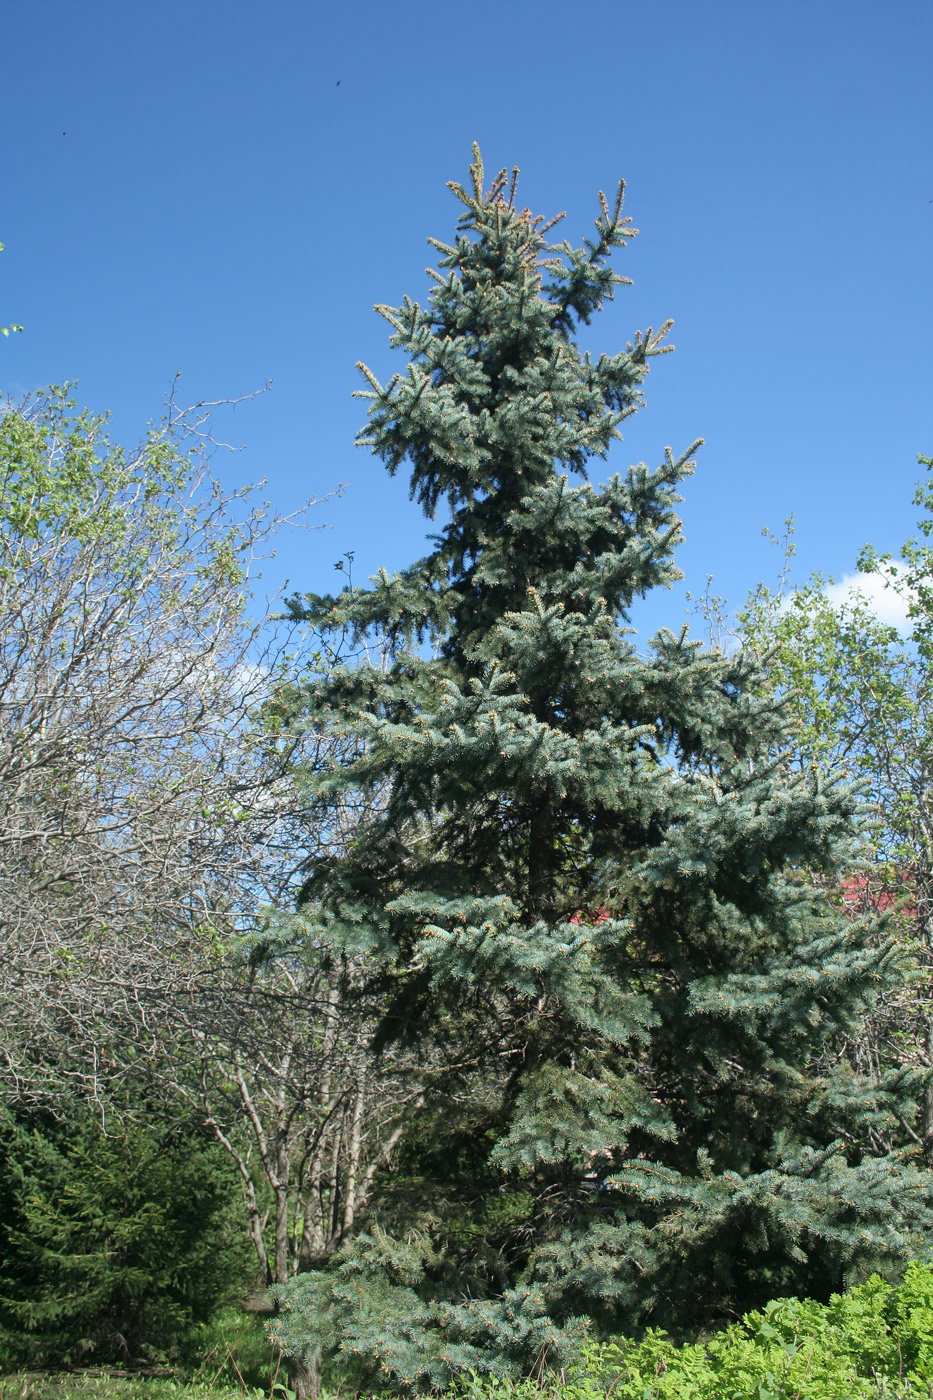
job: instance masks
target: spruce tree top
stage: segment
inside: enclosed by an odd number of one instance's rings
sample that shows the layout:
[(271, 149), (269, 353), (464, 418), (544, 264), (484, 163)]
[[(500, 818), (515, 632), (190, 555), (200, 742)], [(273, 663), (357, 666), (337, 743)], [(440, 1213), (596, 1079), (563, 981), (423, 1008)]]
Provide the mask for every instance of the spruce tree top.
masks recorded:
[(656, 337), (639, 335), (625, 353), (593, 362), (578, 351), (571, 336), (578, 322), (586, 322), (626, 279), (606, 265), (612, 250), (636, 235), (629, 218), (621, 218), (625, 182), (620, 182), (613, 213), (601, 191), (597, 238), (574, 250), (568, 242), (551, 248), (544, 237), (565, 215), (546, 221), (514, 206), (518, 171), (514, 168), (507, 199), (505, 169), (485, 191), (482, 159), (475, 144), (470, 193), (454, 180), (448, 186), (464, 206), (454, 246), (429, 238), (447, 275), (427, 269), (436, 282), (427, 313), (407, 296), (402, 308), (376, 307), (395, 329), (391, 344), (412, 356), (407, 378), (397, 374), (384, 389), (364, 364), (358, 365), (373, 387), (357, 396), (375, 400), (368, 427), (357, 441), (374, 449), (394, 473), (407, 456), (413, 466), (412, 492), (432, 519), (439, 500), (446, 495), (454, 511), (497, 492), (518, 495), (551, 479), (555, 463), (583, 473), (591, 455), (604, 456), (621, 423), (641, 400), (637, 390), (668, 326)]
[[(372, 401), (369, 424), (357, 440), (381, 456), (392, 474), (409, 462), (412, 494), (432, 520), (441, 500), (448, 501), (452, 518), (439, 534), (436, 551), (406, 577), (414, 590), (393, 589), (398, 624), (421, 631), (438, 625), (450, 637), (448, 648), (462, 664), (504, 611), (527, 606), (527, 590), (578, 569), (560, 588), (566, 606), (585, 608), (596, 589), (614, 616), (624, 612), (637, 595), (679, 576), (670, 553), (679, 527), (670, 492), (653, 501), (649, 519), (635, 518), (649, 485), (644, 470), (626, 485), (615, 477), (602, 510), (591, 492), (575, 499), (565, 547), (556, 554), (547, 528), (569, 472), (586, 476), (589, 458), (605, 456), (624, 419), (637, 409), (650, 359), (673, 348), (662, 343), (671, 323), (637, 336), (624, 352), (594, 361), (576, 346), (572, 333), (628, 280), (608, 266), (609, 255), (638, 232), (622, 214), (624, 180), (611, 207), (601, 192), (595, 238), (574, 249), (568, 242), (550, 246), (546, 236), (564, 215), (547, 221), (515, 206), (517, 167), (508, 183), (504, 169), (486, 190), (481, 155), (475, 145), (470, 188), (448, 182), (463, 208), (454, 245), (428, 240), (442, 255), (427, 309), (407, 297), (400, 308), (376, 307), (393, 328), (391, 344), (411, 357), (407, 370), (383, 386), (365, 365), (358, 365), (372, 387), (357, 394)], [(452, 611), (425, 617), (424, 578), (453, 588), (443, 599)], [(359, 601), (338, 619), (367, 624), (367, 606)], [(385, 621), (386, 593), (378, 589), (371, 619)], [(688, 454), (665, 474), (670, 485), (684, 475)]]

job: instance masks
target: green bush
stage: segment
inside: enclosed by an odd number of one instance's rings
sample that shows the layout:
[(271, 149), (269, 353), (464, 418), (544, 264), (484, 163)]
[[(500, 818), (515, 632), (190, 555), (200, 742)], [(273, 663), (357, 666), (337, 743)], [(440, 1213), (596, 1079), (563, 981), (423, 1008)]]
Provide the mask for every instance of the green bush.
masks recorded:
[[(893, 1286), (876, 1275), (845, 1295), (834, 1295), (827, 1305), (791, 1298), (773, 1301), (705, 1341), (678, 1346), (661, 1330), (651, 1330), (639, 1341), (588, 1342), (577, 1366), (564, 1375), (544, 1374), (544, 1386), (569, 1400), (687, 1400), (855, 1400), (859, 1397), (887, 1397), (892, 1400), (933, 1396), (933, 1268), (913, 1262), (899, 1285)], [(467, 1400), (540, 1400), (542, 1377), (520, 1382), (473, 1373), (456, 1388)]]
[(0, 1361), (5, 1367), (97, 1362), (186, 1361), (200, 1349), (200, 1327), (246, 1286), (248, 1271), (245, 1237), (235, 1221), (236, 1186), (225, 1157), (195, 1125), (115, 1121), (106, 1132), (89, 1112), (74, 1104), (64, 1122), (39, 1114), (0, 1117)]

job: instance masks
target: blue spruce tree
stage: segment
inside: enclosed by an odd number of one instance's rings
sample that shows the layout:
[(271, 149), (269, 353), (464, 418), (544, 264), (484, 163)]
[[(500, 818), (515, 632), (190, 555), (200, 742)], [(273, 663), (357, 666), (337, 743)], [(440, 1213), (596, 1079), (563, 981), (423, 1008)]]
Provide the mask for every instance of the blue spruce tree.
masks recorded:
[(780, 1292), (824, 1293), (867, 1267), (909, 1256), (931, 1232), (931, 1189), (908, 1153), (877, 1147), (915, 1088), (903, 1074), (858, 1079), (842, 1053), (846, 1035), (895, 969), (871, 921), (853, 921), (802, 872), (821, 871), (826, 885), (854, 858), (857, 796), (787, 764), (788, 721), (761, 684), (761, 660), (707, 650), (678, 628), (639, 649), (625, 625), (634, 601), (677, 578), (678, 493), (696, 446), (593, 486), (588, 477), (638, 406), (651, 359), (665, 352), (665, 332), (638, 334), (622, 353), (591, 358), (573, 338), (623, 282), (609, 256), (635, 234), (618, 198), (601, 200), (595, 235), (580, 247), (547, 242), (552, 225), (520, 208), (504, 171), (487, 188), (476, 148), (469, 186), (450, 185), (462, 208), (455, 241), (443, 244), (429, 302), (379, 308), (409, 366), (384, 386), (364, 365), (370, 420), (360, 439), (394, 472), (409, 469), (412, 495), (431, 519), (443, 504), (450, 514), (426, 559), (367, 588), (293, 601), (293, 611), (326, 632), (379, 641), (383, 662), (341, 666), (300, 693), (300, 721), (347, 737), (346, 763), (312, 779), (322, 805), (351, 790), (371, 799), (351, 849), (309, 868), (304, 907), (325, 942), (369, 957), (384, 1010), (376, 1054), (402, 1039), (423, 1054), (426, 1103), (366, 1228), (327, 1269), (300, 1277), (284, 1291), (277, 1335), (296, 1358), (327, 1347), (413, 1386), (433, 1385), (466, 1366), (514, 1374), (570, 1355), (586, 1318), (601, 1329), (716, 1324)]

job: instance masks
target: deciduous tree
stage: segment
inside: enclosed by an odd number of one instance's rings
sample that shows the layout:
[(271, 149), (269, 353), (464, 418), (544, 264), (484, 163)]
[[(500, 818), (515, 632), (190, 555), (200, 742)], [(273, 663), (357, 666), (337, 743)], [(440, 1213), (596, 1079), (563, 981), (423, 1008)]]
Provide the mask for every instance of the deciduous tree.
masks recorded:
[(264, 903), (279, 897), (295, 852), (281, 849), (296, 791), (283, 779), (299, 737), (275, 738), (254, 722), (254, 714), (276, 685), (277, 643), (247, 606), (249, 576), (280, 520), (240, 492), (226, 493), (209, 473), (210, 430), (207, 405), (183, 411), (174, 404), (138, 447), (129, 451), (110, 441), (105, 418), (77, 412), (66, 389), (55, 389), (0, 415), (0, 1057), (6, 1094), (27, 1096), (69, 1080), (96, 1094), (107, 1078), (140, 1062), (169, 1001), (210, 972), (226, 939), (253, 925)]
[[(792, 589), (785, 568), (783, 587), (758, 586), (738, 614), (735, 638), (773, 653), (767, 683), (771, 693), (782, 696), (794, 722), (795, 760), (803, 769), (813, 764), (863, 784), (875, 820), (867, 862), (847, 873), (842, 892), (850, 908), (883, 908), (894, 920), (903, 957), (904, 976), (887, 989), (844, 1051), (856, 1062), (877, 1074), (906, 1063), (921, 1069), (925, 1086), (918, 1105), (904, 1104), (889, 1141), (908, 1138), (921, 1147), (927, 1165), (933, 1165), (933, 1009), (930, 976), (933, 954), (933, 547), (933, 489), (929, 477), (918, 484), (913, 503), (921, 510), (917, 534), (905, 541), (897, 559), (866, 546), (857, 562), (865, 586), (855, 580), (846, 595), (837, 597), (830, 581), (819, 575)], [(881, 619), (876, 608), (878, 582), (899, 603), (905, 620), (901, 628)], [(921, 456), (920, 462), (930, 471), (932, 460)]]

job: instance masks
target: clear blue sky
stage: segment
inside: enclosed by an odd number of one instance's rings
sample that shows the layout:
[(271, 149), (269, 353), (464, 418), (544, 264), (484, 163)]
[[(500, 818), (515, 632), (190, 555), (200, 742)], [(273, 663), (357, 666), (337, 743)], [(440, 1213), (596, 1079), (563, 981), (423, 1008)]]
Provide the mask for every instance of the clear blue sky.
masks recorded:
[[(238, 395), (274, 379), (272, 393), (238, 411), (232, 430), (248, 451), (218, 464), (230, 484), (266, 475), (270, 498), (283, 510), (344, 480), (351, 489), (319, 512), (333, 531), (284, 539), (266, 582), (329, 589), (342, 551), (355, 549), (359, 575), (407, 563), (421, 551), (426, 526), (401, 481), (352, 444), (362, 419), (355, 360), (389, 370), (386, 327), (371, 305), (426, 293), (427, 234), (449, 237), (457, 209), (444, 181), (464, 178), (474, 138), (490, 167), (519, 164), (523, 199), (540, 213), (568, 209), (567, 234), (576, 240), (591, 228), (598, 190), (628, 180), (627, 209), (642, 232), (617, 263), (634, 281), (584, 337), (594, 351), (619, 349), (635, 330), (673, 316), (677, 353), (657, 363), (647, 384), (648, 403), (615, 450), (613, 469), (706, 439), (683, 509), (688, 539), (680, 561), (695, 588), (709, 571), (733, 602), (777, 563), (759, 533), (796, 512), (800, 570), (848, 571), (865, 540), (895, 550), (912, 524), (917, 453), (933, 451), (933, 137), (929, 89), (933, 20), (931, 0), (755, 0), (556, 3), (507, 0), (329, 6), (309, 0), (10, 0), (3, 21), (0, 322), (25, 322), (25, 334), (0, 344), (0, 387), (12, 394), (71, 377), (89, 406), (113, 409), (118, 433), (134, 438), (155, 412), (176, 369), (188, 399)], [(679, 623), (684, 603), (675, 596), (651, 606), (650, 623)]]

